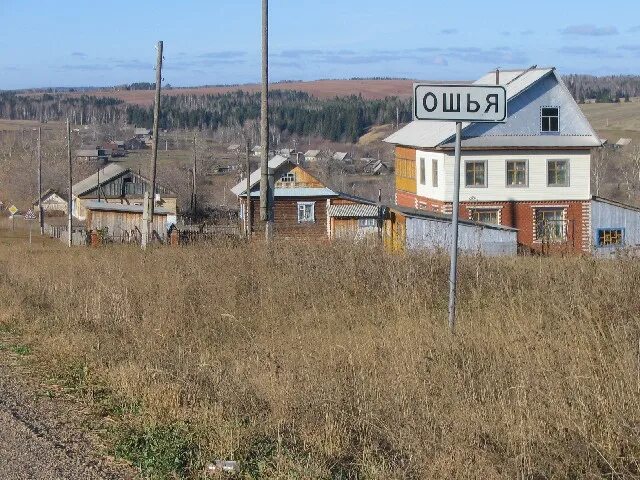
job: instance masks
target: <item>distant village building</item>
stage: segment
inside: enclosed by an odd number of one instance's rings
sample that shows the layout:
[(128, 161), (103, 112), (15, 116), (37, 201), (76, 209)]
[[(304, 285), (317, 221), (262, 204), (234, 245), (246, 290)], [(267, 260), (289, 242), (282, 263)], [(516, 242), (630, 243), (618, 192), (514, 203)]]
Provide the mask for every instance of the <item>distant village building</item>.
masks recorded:
[(621, 138), (615, 143), (615, 147), (618, 148), (622, 148), (627, 146), (631, 144), (632, 143), (632, 139), (630, 138), (623, 138), (625, 137)]
[(36, 214), (39, 210), (40, 202), (42, 205), (42, 209), (48, 214), (58, 212), (62, 214), (66, 214), (68, 209), (68, 201), (60, 195), (56, 190), (49, 189), (42, 193), (41, 199), (33, 202), (32, 206)]
[(84, 147), (80, 149), (75, 151), (75, 157), (82, 157), (91, 160), (95, 160), (99, 159), (104, 160), (108, 159), (112, 155), (112, 150), (107, 148), (99, 147), (99, 146), (94, 148)]
[[(605, 236), (605, 243), (614, 241), (621, 245), (630, 245), (638, 241), (603, 217), (594, 215), (595, 204), (590, 191), (590, 172), (591, 150), (601, 146), (601, 142), (554, 68), (499, 71), (499, 82), (506, 88), (509, 115), (505, 124), (463, 124), (460, 202), (460, 216), (465, 219), (518, 229), (517, 240), (521, 248), (533, 251), (556, 251), (591, 252), (596, 244), (595, 231), (617, 229), (619, 235)], [(384, 140), (395, 145), (396, 203), (401, 207), (430, 212), (452, 214), (455, 124), (450, 122), (413, 121)], [(491, 72), (475, 82), (479, 84), (495, 84), (496, 72)], [(616, 205), (627, 212), (626, 223), (640, 214), (626, 206)]]
[(252, 152), (253, 156), (258, 157), (262, 156), (261, 155), (262, 149), (260, 145), (258, 145), (253, 147)]
[(307, 162), (313, 162), (319, 159), (321, 152), (320, 150), (308, 150), (304, 155), (306, 163)]
[(347, 162), (352, 161), (352, 159), (349, 153), (345, 152), (337, 152), (332, 156), (332, 160), (336, 161)]
[[(112, 163), (107, 165), (94, 174), (75, 184), (72, 189), (73, 199), (73, 215), (81, 221), (87, 218), (87, 202), (97, 201), (111, 204), (132, 205), (142, 206), (144, 201), (144, 194), (151, 189), (149, 180), (127, 168)], [(174, 218), (177, 211), (177, 195), (167, 188), (156, 184), (156, 193), (155, 206), (163, 208), (170, 212)]]

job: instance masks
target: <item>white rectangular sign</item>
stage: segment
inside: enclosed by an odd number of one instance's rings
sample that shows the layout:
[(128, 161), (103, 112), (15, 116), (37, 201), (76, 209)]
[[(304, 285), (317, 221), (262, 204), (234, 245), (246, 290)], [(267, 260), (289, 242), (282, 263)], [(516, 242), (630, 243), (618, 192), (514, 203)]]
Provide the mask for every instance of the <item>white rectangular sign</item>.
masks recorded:
[(414, 103), (413, 114), (415, 120), (434, 120), (458, 122), (505, 122), (507, 115), (506, 89), (502, 86), (496, 85), (456, 85), (434, 84), (414, 84)]

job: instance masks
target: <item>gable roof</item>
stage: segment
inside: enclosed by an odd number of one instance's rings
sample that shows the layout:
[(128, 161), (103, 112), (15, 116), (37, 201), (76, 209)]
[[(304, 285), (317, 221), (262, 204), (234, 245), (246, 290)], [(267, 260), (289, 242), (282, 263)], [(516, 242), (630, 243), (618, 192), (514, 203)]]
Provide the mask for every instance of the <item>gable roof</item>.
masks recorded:
[(56, 190), (52, 189), (47, 189), (47, 190), (43, 192), (41, 197), (40, 200), (38, 199), (35, 200), (32, 205), (36, 207), (41, 199), (43, 201), (52, 196), (57, 196), (61, 199), (66, 203), (66, 201)]
[(333, 160), (342, 161), (346, 159), (349, 155), (347, 152), (336, 152), (333, 156)]
[[(281, 155), (277, 155), (268, 161), (268, 167), (275, 170), (285, 163), (289, 163), (293, 164), (289, 159)], [(246, 177), (233, 187), (232, 186), (231, 191), (237, 196), (239, 196), (246, 193)], [(261, 169), (259, 168), (251, 173), (249, 178), (250, 182), (250, 189), (252, 188), (260, 182), (261, 173)]]
[(110, 163), (101, 169), (97, 172), (73, 185), (72, 192), (74, 196), (80, 196), (89, 192), (98, 186), (98, 176), (101, 184), (108, 182), (130, 171), (130, 169), (125, 169), (114, 163)]
[[(463, 123), (463, 147), (489, 148), (494, 147), (591, 147), (600, 146), (601, 142), (554, 68), (532, 68), (524, 70), (512, 70), (500, 71), (500, 84), (506, 88), (508, 105), (508, 118), (505, 124)], [(552, 135), (540, 135), (537, 126), (539, 121), (535, 121), (536, 129), (530, 132), (515, 131), (513, 127), (518, 122), (529, 121), (530, 119), (520, 121), (518, 116), (532, 100), (521, 96), (535, 86), (540, 86), (542, 81), (549, 79), (551, 84), (557, 84), (557, 90), (554, 94), (571, 112), (572, 124), (576, 128), (566, 134)], [(386, 138), (385, 142), (422, 148), (452, 148), (455, 131), (455, 122), (432, 121), (414, 121)], [(489, 72), (473, 84), (495, 84), (495, 72)], [(517, 98), (522, 98), (521, 105), (516, 105)]]
[(309, 150), (303, 155), (306, 157), (316, 157), (319, 155), (320, 151), (321, 150)]

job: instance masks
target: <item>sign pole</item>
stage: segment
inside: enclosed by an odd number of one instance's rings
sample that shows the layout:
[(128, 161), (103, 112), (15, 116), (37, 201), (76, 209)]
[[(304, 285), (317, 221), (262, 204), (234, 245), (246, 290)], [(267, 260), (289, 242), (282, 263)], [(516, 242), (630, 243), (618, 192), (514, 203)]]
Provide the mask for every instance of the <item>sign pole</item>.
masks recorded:
[(459, 219), (460, 174), (461, 166), (461, 138), (462, 122), (456, 122), (455, 158), (454, 171), (454, 183), (452, 220), (451, 229), (452, 233), (450, 257), (451, 262), (450, 267), (449, 288), (449, 306), (448, 310), (449, 316), (448, 323), (450, 331), (454, 334), (456, 315), (456, 298), (457, 276), (458, 241)]

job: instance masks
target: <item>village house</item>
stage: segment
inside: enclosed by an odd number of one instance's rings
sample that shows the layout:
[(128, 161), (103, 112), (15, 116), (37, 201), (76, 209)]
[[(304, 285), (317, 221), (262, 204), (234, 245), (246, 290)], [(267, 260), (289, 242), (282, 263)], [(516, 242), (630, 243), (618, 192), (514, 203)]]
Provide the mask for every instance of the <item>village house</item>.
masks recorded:
[[(112, 204), (131, 205), (142, 206), (144, 202), (144, 195), (151, 187), (149, 180), (127, 168), (122, 167), (116, 164), (110, 163), (89, 177), (73, 185), (72, 190), (73, 203), (72, 208), (73, 216), (80, 220), (85, 220), (87, 216), (87, 202), (100, 202)], [(177, 195), (166, 187), (156, 184), (156, 193), (155, 206), (168, 210), (170, 216), (169, 223), (174, 223), (177, 210)]]
[(304, 155), (306, 163), (307, 162), (313, 162), (319, 159), (320, 157), (321, 151), (319, 150), (308, 150)]
[[(275, 187), (273, 192), (274, 202), (274, 226), (276, 235), (287, 238), (326, 239), (334, 237), (334, 229), (342, 230), (339, 219), (354, 220), (357, 228), (359, 218), (370, 219), (360, 225), (366, 229), (377, 215), (372, 215), (369, 201), (340, 193), (328, 187), (290, 159), (277, 155), (269, 161), (269, 168), (274, 170)], [(238, 197), (240, 205), (240, 216), (246, 227), (249, 221), (252, 230), (259, 230), (261, 223), (260, 218), (259, 197), (260, 169), (256, 169), (249, 177), (251, 209), (251, 218), (247, 218), (247, 182), (245, 178), (230, 190)], [(335, 210), (334, 206), (346, 204), (368, 206), (359, 211), (352, 211), (345, 217), (342, 212)]]
[(66, 214), (68, 209), (68, 201), (64, 198), (56, 191), (52, 189), (47, 189), (42, 195), (40, 199), (32, 203), (33, 210), (37, 213), (39, 211), (40, 203), (42, 204), (42, 208), (46, 214)]
[[(591, 252), (595, 243), (594, 230), (610, 231), (614, 227), (593, 215), (594, 200), (590, 190), (591, 150), (601, 146), (601, 142), (554, 68), (532, 68), (524, 70), (493, 71), (478, 80), (476, 84), (500, 84), (506, 88), (508, 117), (504, 124), (463, 123), (460, 200), (460, 216), (464, 219), (516, 228), (518, 243), (523, 250)], [(452, 213), (455, 123), (450, 122), (413, 121), (384, 140), (395, 145), (396, 203), (401, 207), (447, 214)], [(623, 232), (621, 237), (616, 234), (602, 236), (621, 245), (628, 245)], [(629, 206), (607, 204), (610, 209), (624, 209)]]
[(337, 161), (345, 162), (349, 162), (353, 160), (350, 154), (346, 152), (337, 152), (332, 156), (332, 160)]

